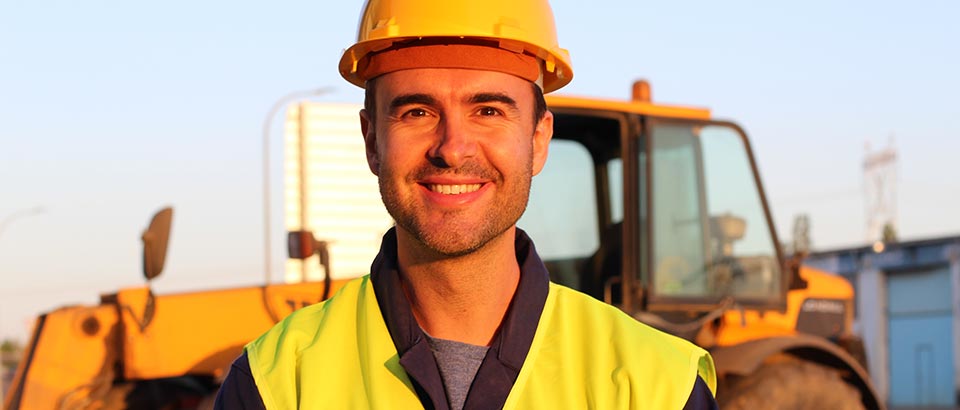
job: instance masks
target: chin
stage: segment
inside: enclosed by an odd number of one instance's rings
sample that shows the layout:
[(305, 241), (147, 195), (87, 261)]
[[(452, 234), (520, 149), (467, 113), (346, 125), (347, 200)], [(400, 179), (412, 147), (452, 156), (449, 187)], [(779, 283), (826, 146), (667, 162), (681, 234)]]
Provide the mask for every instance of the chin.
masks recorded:
[(420, 229), (408, 230), (417, 241), (425, 248), (439, 255), (447, 257), (456, 257), (471, 254), (483, 248), (493, 241), (501, 237), (509, 230), (510, 226), (502, 229), (486, 226), (466, 228), (461, 230)]
[(493, 238), (472, 238), (455, 233), (442, 233), (438, 235), (437, 233), (430, 235), (416, 235), (418, 240), (428, 249), (442, 256), (453, 257), (463, 256), (474, 252), (478, 250), (488, 243)]

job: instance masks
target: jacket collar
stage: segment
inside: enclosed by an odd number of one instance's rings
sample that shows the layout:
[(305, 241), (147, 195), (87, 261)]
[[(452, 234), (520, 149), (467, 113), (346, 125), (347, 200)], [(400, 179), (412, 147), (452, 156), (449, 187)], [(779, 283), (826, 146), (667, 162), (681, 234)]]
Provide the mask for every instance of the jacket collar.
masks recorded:
[[(520, 228), (516, 229), (515, 250), (521, 273), (517, 289), (503, 321), (478, 371), (467, 397), (464, 408), (469, 409), (501, 408), (505, 402), (527, 355), (539, 322), (549, 289), (549, 275), (529, 237)], [(397, 260), (396, 230), (392, 228), (384, 235), (380, 252), (372, 263), (371, 276), (374, 290), (382, 315), (400, 358), (400, 363), (410, 377), (424, 408), (447, 409), (448, 405), (442, 380), (432, 352), (424, 333), (413, 316), (409, 301), (402, 289)]]

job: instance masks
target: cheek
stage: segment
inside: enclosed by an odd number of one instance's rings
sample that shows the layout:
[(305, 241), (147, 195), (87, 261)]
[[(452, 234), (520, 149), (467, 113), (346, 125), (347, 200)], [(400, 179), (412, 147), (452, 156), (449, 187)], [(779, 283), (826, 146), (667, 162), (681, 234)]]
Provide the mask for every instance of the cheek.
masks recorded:
[(533, 146), (532, 141), (528, 136), (523, 138), (515, 139), (508, 141), (500, 140), (486, 145), (485, 153), (488, 161), (506, 177), (518, 174), (524, 175), (532, 173), (533, 169)]
[(424, 149), (417, 144), (415, 140), (406, 139), (396, 136), (392, 136), (387, 138), (383, 138), (378, 141), (378, 157), (381, 172), (387, 172), (394, 176), (405, 174), (414, 168), (422, 165), (426, 158)]

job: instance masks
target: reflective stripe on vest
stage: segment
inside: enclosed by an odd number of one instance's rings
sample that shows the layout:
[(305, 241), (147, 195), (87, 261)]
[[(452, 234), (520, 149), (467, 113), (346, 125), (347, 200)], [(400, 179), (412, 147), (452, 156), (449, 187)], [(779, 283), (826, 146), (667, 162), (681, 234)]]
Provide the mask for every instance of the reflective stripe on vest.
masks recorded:
[[(583, 409), (588, 408), (610, 409), (619, 408), (680, 409), (686, 403), (698, 373), (715, 392), (716, 379), (712, 360), (706, 352), (684, 340), (662, 333), (636, 321), (617, 309), (580, 293), (552, 283), (536, 334), (525, 362), (505, 404), (504, 409), (555, 408)], [(369, 276), (350, 281), (329, 301), (302, 309), (292, 314), (258, 339), (246, 346), (251, 371), (267, 409), (369, 408), (374, 409), (405, 409), (422, 407), (410, 380), (399, 363), (399, 357), (382, 317)]]

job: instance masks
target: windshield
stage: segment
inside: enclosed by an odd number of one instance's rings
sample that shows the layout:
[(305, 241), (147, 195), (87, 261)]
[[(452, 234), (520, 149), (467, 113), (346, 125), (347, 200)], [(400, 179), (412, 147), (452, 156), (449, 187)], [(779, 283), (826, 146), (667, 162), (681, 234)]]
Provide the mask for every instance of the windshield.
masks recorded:
[(651, 127), (649, 165), (651, 227), (653, 294), (662, 297), (717, 297), (730, 295), (742, 298), (767, 300), (778, 297), (782, 279), (775, 245), (747, 151), (744, 137), (732, 126), (709, 124), (654, 123)]
[[(576, 113), (555, 113), (555, 132), (546, 166), (533, 182), (529, 204), (518, 225), (529, 233), (553, 280), (615, 304), (622, 288), (618, 286), (622, 274), (633, 275), (656, 304), (656, 299), (699, 299), (713, 303), (728, 294), (743, 302), (775, 302), (781, 299), (782, 278), (776, 246), (754, 174), (745, 138), (736, 127), (720, 123), (686, 122), (648, 118), (645, 132), (627, 130), (623, 119)], [(624, 233), (625, 214), (640, 216), (629, 220), (636, 227)], [(639, 233), (637, 238), (625, 250), (623, 237)], [(624, 272), (624, 258), (637, 261)], [(621, 150), (621, 136), (632, 145)], [(624, 151), (637, 157), (624, 162)]]

